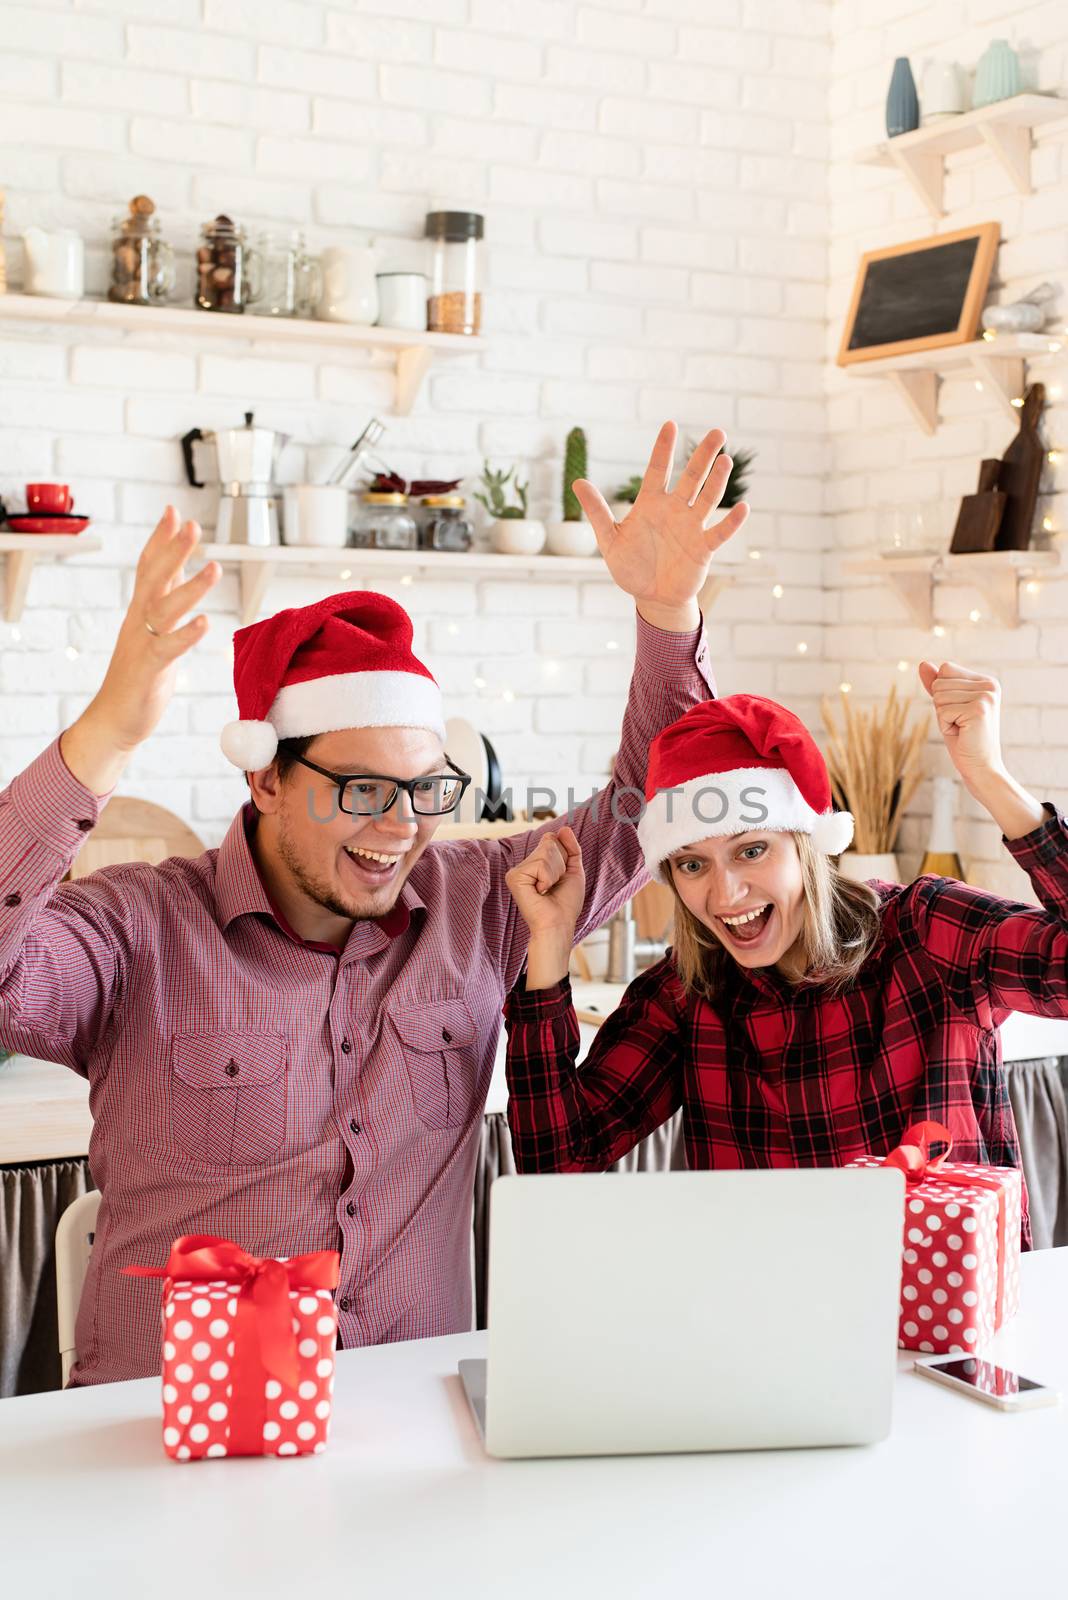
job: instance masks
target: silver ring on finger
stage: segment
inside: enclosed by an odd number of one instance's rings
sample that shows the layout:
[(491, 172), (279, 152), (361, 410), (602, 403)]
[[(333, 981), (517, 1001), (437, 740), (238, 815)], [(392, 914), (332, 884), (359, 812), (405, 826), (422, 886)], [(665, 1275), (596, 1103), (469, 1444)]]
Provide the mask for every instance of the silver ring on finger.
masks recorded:
[(144, 624), (146, 629), (153, 637), (158, 638), (163, 636), (152, 624), (151, 622), (145, 619)]

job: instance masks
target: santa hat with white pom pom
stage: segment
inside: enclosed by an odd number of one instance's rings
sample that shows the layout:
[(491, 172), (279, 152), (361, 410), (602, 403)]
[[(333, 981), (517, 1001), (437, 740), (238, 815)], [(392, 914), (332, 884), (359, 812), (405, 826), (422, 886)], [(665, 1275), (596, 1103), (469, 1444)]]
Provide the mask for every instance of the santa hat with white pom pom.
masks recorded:
[(333, 595), (308, 607), (289, 609), (237, 631), (234, 637), (234, 681), (240, 719), (223, 728), (220, 743), (225, 756), (242, 771), (259, 771), (273, 762), (279, 741), (353, 727), (396, 726), (424, 728), (446, 738), (441, 690), (429, 671), (412, 653), (413, 623), (400, 604), (373, 592), (356, 591)]
[(703, 839), (760, 830), (806, 833), (818, 851), (835, 857), (847, 848), (853, 836), (854, 820), (849, 812), (833, 810), (830, 780), (824, 758), (804, 724), (789, 710), (761, 696), (741, 694), (699, 703), (659, 733), (650, 748), (644, 810), (637, 829), (650, 875), (667, 879), (663, 866), (672, 854)]

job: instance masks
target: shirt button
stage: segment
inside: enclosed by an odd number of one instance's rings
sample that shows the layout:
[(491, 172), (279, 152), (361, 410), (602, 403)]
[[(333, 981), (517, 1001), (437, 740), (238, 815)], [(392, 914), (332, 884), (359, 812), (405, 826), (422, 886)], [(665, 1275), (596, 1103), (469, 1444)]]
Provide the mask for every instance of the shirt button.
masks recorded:
[(356, 1206), (354, 1202), (351, 1201), (346, 1204), (346, 1213), (350, 1218), (356, 1214)]
[(8, 907), (18, 907), (21, 903), (21, 897), (19, 893), (14, 892), (6, 896), (4, 904)]
[(444, 1042), (449, 1043), (452, 1041), (452, 1035), (448, 1030), (442, 1029), (442, 1038)]
[(342, 1052), (348, 1054), (351, 1050), (351, 1043), (347, 1038), (343, 1038), (341, 1042), (341, 1048)]
[(359, 1134), (361, 1130), (361, 1127), (357, 1120), (351, 1119), (349, 1124), (351, 1131), (355, 1134)]
[(88, 819), (76, 820), (76, 825), (78, 829), (84, 832), (87, 832), (92, 830), (94, 826), (93, 822)]
[(349, 1297), (342, 1297), (338, 1302), (339, 1310), (346, 1312), (350, 1310), (351, 1303)]
[(235, 1060), (231, 1058), (224, 1070), (227, 1075), (234, 1078), (239, 1072), (239, 1068)]

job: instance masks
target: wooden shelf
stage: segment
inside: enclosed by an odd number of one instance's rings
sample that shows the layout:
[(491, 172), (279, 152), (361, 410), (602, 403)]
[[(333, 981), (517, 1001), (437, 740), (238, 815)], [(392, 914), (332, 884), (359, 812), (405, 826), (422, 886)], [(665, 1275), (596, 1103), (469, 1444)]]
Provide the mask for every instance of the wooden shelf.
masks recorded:
[(99, 540), (82, 535), (35, 535), (0, 532), (0, 562), (4, 570), (4, 620), (11, 624), (17, 623), (21, 616), (30, 580), (36, 564), (42, 560), (61, 560), (77, 555), (95, 552), (102, 548)]
[(197, 548), (202, 556), (240, 573), (242, 622), (246, 625), (257, 618), (271, 583), (278, 573), (331, 575), (358, 588), (360, 579), (379, 575), (393, 582), (415, 581), (416, 576), (503, 578), (520, 576), (535, 579), (608, 579), (608, 571), (601, 557), (563, 557), (541, 554), (529, 557), (488, 552), (397, 551), (355, 548), (343, 549), (291, 546), (262, 547), (206, 544)]
[(897, 591), (915, 623), (926, 631), (934, 624), (934, 589), (936, 585), (952, 583), (973, 587), (981, 591), (995, 617), (1005, 628), (1015, 628), (1019, 624), (1018, 587), (1020, 580), (1042, 574), (1050, 576), (1061, 567), (1060, 557), (1056, 552), (1037, 550), (867, 558), (843, 563), (843, 572), (861, 575), (877, 575)]
[(268, 341), (283, 348), (292, 346), (296, 355), (309, 345), (324, 345), (337, 356), (353, 350), (379, 351), (395, 355), (396, 383), (394, 413), (401, 416), (409, 413), (424, 377), (435, 359), (483, 350), (487, 342), (479, 337), (390, 329), (314, 320), (214, 313), (178, 306), (147, 307), (122, 305), (95, 299), (66, 300), (10, 292), (0, 296), (0, 320), (41, 322), (65, 326), (83, 325), (124, 332), (182, 335), (188, 338), (234, 338)]
[(985, 146), (1003, 168), (1019, 193), (1031, 193), (1031, 166), (1032, 130), (1038, 125), (1068, 116), (1068, 100), (1041, 94), (1023, 94), (943, 120), (887, 140), (859, 153), (857, 159), (864, 164), (898, 167), (931, 214), (938, 218), (945, 214), (944, 201), (945, 156), (962, 149)]
[(841, 369), (851, 378), (884, 379), (900, 394), (913, 418), (929, 436), (937, 431), (939, 384), (943, 376), (964, 372), (994, 396), (1007, 414), (1015, 420), (1019, 402), (1025, 391), (1025, 363), (1054, 356), (1062, 351), (1064, 340), (1051, 334), (1016, 334), (1006, 333), (932, 350), (855, 362)]

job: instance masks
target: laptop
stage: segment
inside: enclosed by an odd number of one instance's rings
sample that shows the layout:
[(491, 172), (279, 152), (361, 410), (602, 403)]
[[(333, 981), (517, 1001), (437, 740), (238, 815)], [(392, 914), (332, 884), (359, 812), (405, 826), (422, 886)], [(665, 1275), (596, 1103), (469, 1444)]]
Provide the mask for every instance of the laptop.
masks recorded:
[(885, 1168), (504, 1177), (491, 1190), (487, 1361), (462, 1360), (459, 1373), (488, 1454), (502, 1458), (787, 1448), (873, 1443), (888, 1436), (896, 1368), (904, 1202), (901, 1171)]

